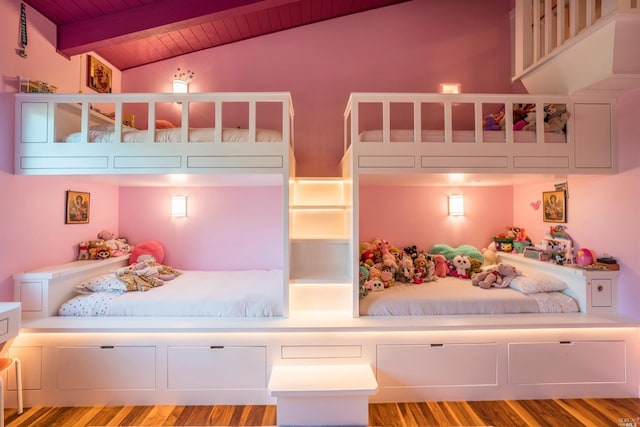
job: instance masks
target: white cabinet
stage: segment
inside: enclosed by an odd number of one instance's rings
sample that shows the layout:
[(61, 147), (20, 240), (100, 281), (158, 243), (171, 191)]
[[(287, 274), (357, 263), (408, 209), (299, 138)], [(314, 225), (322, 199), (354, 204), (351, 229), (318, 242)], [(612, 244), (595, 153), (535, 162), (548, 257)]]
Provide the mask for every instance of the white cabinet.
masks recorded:
[(595, 383), (624, 383), (626, 379), (626, 346), (624, 341), (559, 341), (555, 342), (509, 343), (508, 381), (512, 384), (562, 384)]
[(208, 346), (210, 347), (168, 347), (168, 389), (266, 389), (266, 348), (262, 346), (248, 347)]
[(61, 390), (111, 390), (115, 389), (132, 390), (156, 389), (156, 346), (94, 346), (92, 347), (57, 347), (57, 388)]
[(493, 343), (481, 343), (479, 344), (436, 344), (414, 345), (378, 345), (377, 350), (377, 380), (380, 387), (418, 387), (441, 386), (470, 385), (497, 385), (497, 345)]
[(528, 270), (535, 269), (536, 272), (551, 275), (561, 279), (567, 284), (567, 288), (564, 292), (575, 299), (578, 303), (581, 312), (590, 314), (595, 313), (617, 313), (618, 307), (618, 271), (612, 270), (589, 270), (574, 266), (564, 266), (532, 259), (519, 255), (504, 253), (499, 253), (500, 261), (511, 264), (526, 274)]

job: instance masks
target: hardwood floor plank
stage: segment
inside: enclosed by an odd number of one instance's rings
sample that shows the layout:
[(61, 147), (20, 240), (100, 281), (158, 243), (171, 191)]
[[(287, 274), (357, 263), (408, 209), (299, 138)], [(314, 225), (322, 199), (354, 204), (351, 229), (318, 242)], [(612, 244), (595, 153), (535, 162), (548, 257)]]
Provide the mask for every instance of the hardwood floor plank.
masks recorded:
[[(535, 425), (533, 418), (523, 407), (520, 414), (516, 408), (503, 401), (483, 401), (481, 402), (468, 402), (469, 405), (482, 421), (483, 425), (510, 426), (531, 425)], [(528, 423), (527, 418), (530, 418)]]
[[(622, 399), (560, 399), (505, 401), (453, 402), (420, 402), (378, 403), (369, 405), (369, 425), (374, 426), (415, 427), (440, 426), (494, 426), (498, 427), (523, 426), (611, 426), (640, 424), (640, 398)], [(27, 407), (22, 415), (17, 415), (15, 408), (5, 409), (5, 426), (10, 427), (37, 427), (154, 426), (276, 426), (277, 410), (276, 405), (261, 405), (165, 406), (154, 406), (72, 407)]]

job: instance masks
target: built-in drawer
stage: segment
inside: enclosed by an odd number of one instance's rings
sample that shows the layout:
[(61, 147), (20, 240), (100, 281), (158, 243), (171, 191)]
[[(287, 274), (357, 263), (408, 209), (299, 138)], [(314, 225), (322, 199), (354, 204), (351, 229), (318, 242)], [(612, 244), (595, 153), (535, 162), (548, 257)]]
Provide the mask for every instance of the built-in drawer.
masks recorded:
[(380, 387), (418, 387), (441, 386), (485, 385), (497, 385), (497, 345), (493, 343), (465, 344), (442, 344), (436, 343), (421, 345), (378, 345), (377, 350), (377, 380)]
[(266, 389), (266, 350), (265, 346), (245, 347), (223, 346), (201, 347), (168, 347), (168, 389)]
[(626, 362), (624, 341), (559, 341), (557, 342), (515, 343), (508, 344), (508, 382), (512, 384), (564, 384), (587, 383), (625, 383)]
[(314, 345), (310, 346), (304, 345), (302, 346), (282, 346), (281, 351), (281, 355), (283, 359), (294, 359), (317, 358), (360, 358), (362, 355), (362, 345)]
[(138, 389), (156, 389), (156, 348), (152, 346), (122, 346), (97, 346), (95, 347), (59, 347), (57, 351), (57, 385), (59, 389), (79, 389), (96, 390), (121, 389), (125, 390)]

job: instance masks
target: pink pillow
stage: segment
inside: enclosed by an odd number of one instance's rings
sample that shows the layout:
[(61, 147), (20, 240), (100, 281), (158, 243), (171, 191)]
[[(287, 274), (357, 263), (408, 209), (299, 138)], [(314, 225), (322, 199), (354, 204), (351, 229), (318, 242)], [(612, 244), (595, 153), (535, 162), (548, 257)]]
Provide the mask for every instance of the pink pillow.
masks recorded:
[(147, 254), (151, 255), (155, 258), (157, 263), (162, 263), (164, 258), (164, 252), (163, 248), (161, 244), (155, 241), (148, 241), (135, 245), (131, 253), (130, 260), (130, 264), (135, 264), (139, 256)]
[(155, 121), (155, 127), (156, 129), (160, 129), (175, 128), (176, 126), (172, 123), (166, 120), (160, 119), (159, 119)]

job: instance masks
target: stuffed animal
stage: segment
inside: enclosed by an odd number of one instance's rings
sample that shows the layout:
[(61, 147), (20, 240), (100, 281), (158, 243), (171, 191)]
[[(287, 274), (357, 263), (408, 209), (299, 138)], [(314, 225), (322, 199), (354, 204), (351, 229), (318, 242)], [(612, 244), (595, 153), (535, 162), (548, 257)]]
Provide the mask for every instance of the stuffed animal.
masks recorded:
[[(564, 133), (565, 128), (567, 122), (572, 115), (566, 110), (566, 106), (563, 104), (549, 104), (545, 106), (546, 118), (546, 123), (548, 126), (548, 131), (559, 133)], [(546, 127), (544, 131), (547, 131)]]
[(401, 282), (408, 283), (412, 281), (414, 269), (414, 265), (413, 260), (410, 256), (405, 254), (401, 259), (399, 263), (399, 268), (396, 274), (396, 279)]
[(472, 285), (477, 286), (484, 289), (488, 289), (492, 287), (503, 288), (508, 287), (512, 279), (521, 274), (514, 266), (507, 264), (500, 263), (495, 269), (482, 272), (472, 278)]
[(417, 258), (418, 254), (417, 246), (415, 245), (411, 245), (413, 246), (408, 246), (403, 249), (404, 253), (412, 258), (412, 260), (415, 260)]
[(497, 252), (495, 249), (495, 242), (491, 242), (493, 243), (493, 250), (489, 248), (482, 248), (481, 250), (483, 257), (484, 261), (483, 265), (494, 265), (498, 263), (498, 257)]
[(114, 233), (108, 230), (103, 230), (98, 233), (98, 239), (100, 239), (104, 240), (106, 245), (112, 250), (117, 250), (118, 248), (118, 243), (116, 242), (115, 235)]
[(426, 262), (426, 269), (424, 277), (424, 282), (428, 282), (435, 281), (439, 278), (437, 276), (435, 273), (435, 263), (432, 256), (431, 255), (427, 255), (425, 256)]
[(398, 270), (398, 266), (396, 262), (395, 256), (390, 252), (388, 242), (382, 240), (379, 245), (380, 250), (382, 257), (382, 263), (391, 270), (394, 274)]
[(452, 265), (453, 269), (450, 271), (450, 275), (455, 277), (464, 278), (469, 278), (468, 271), (471, 267), (470, 258), (464, 255), (456, 255), (452, 261)]
[(77, 260), (88, 260), (89, 258), (89, 242), (85, 241), (81, 241), (79, 244), (79, 251)]
[(448, 275), (449, 271), (447, 260), (445, 256), (440, 254), (435, 254), (437, 255), (432, 255), (435, 265), (435, 275), (439, 277), (445, 277)]
[(479, 260), (474, 258), (470, 258), (469, 261), (470, 263), (470, 267), (467, 273), (468, 277), (472, 277), (477, 274), (482, 272), (482, 261)]
[(366, 282), (365, 287), (367, 291), (371, 291), (375, 292), (380, 291), (384, 291), (384, 283), (379, 279), (371, 279)]
[(111, 253), (111, 249), (107, 246), (105, 241), (101, 239), (95, 239), (89, 241), (89, 250), (88, 248), (89, 255), (89, 259), (93, 260), (100, 259), (105, 259), (110, 257)]
[(414, 271), (412, 281), (415, 284), (420, 284), (424, 283), (424, 280), (427, 273), (427, 258), (423, 255), (419, 255), (414, 261)]

